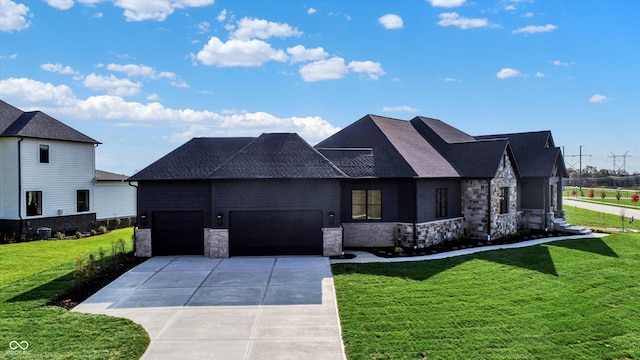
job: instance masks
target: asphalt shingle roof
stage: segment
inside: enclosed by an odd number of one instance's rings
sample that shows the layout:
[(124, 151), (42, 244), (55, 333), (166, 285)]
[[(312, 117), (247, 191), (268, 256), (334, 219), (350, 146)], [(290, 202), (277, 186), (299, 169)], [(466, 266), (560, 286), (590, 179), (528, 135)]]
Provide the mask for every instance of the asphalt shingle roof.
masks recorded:
[(85, 143), (100, 144), (96, 140), (74, 129), (54, 118), (40, 111), (24, 112), (0, 100), (0, 137), (21, 137), (68, 141)]
[(372, 177), (374, 176), (374, 167), (375, 165), (373, 153), (373, 149), (369, 148), (318, 148), (316, 149), (334, 164), (348, 176), (357, 178)]
[[(84, 134), (40, 111), (36, 111), (24, 112), (0, 100), (0, 116), (2, 116), (2, 120), (0, 120), (0, 137), (21, 137), (43, 139), (69, 141), (94, 144), (101, 143)], [(18, 113), (15, 110), (19, 112), (19, 116), (15, 117)]]
[(233, 155), (256, 139), (249, 137), (239, 137), (237, 138), (194, 138), (132, 176), (129, 180), (172, 180), (205, 179), (213, 178), (215, 170)]
[(131, 177), (129, 180), (183, 180), (206, 179), (245, 179), (250, 178), (259, 179), (286, 178), (345, 178), (345, 174), (326, 158), (296, 134), (263, 134), (257, 138), (195, 138), (168, 154)]
[(568, 178), (560, 148), (554, 146), (554, 142), (550, 131), (546, 130), (544, 131), (518, 133), (500, 134), (477, 136), (476, 138), (481, 140), (486, 139), (508, 139), (523, 177), (551, 177), (557, 165), (560, 175)]
[(113, 173), (96, 169), (95, 172), (96, 180), (99, 181), (126, 181), (129, 177), (130, 176), (119, 174)]
[[(325, 140), (316, 145), (316, 148), (372, 148), (374, 160), (373, 176), (383, 178), (406, 177), (423, 177), (427, 178), (446, 177), (459, 177), (458, 173), (445, 158), (414, 129), (411, 123), (407, 121), (372, 115), (367, 115), (359, 120)], [(348, 174), (349, 169), (342, 169)]]

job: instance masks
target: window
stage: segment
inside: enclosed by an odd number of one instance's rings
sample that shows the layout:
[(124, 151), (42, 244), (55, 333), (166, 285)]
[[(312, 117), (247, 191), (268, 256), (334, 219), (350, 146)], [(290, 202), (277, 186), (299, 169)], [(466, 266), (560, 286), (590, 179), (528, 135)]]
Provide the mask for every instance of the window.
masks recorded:
[(42, 191), (27, 191), (26, 194), (26, 204), (27, 216), (33, 216), (42, 215)]
[(42, 163), (49, 163), (49, 145), (41, 145), (43, 144), (39, 145), (39, 162)]
[(77, 212), (84, 212), (89, 211), (89, 190), (77, 190)]
[(381, 205), (382, 205), (381, 190), (352, 190), (352, 220), (379, 220), (382, 218)]
[(447, 216), (447, 201), (448, 203), (447, 196), (447, 188), (437, 188), (436, 191), (436, 217), (438, 218), (442, 218)]
[(500, 189), (500, 213), (503, 214), (509, 213), (509, 188), (507, 187), (503, 187), (501, 188)]

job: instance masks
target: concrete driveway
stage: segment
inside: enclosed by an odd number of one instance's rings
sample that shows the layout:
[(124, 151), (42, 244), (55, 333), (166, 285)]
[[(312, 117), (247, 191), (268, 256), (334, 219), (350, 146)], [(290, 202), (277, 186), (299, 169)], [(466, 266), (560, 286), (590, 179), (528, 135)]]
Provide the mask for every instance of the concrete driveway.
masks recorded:
[(332, 275), (328, 257), (254, 257), (222, 259), (212, 259), (199, 256), (188, 257), (153, 257), (125, 274), (76, 307), (73, 311), (111, 315), (130, 319), (144, 326), (152, 339), (143, 359), (345, 359)]

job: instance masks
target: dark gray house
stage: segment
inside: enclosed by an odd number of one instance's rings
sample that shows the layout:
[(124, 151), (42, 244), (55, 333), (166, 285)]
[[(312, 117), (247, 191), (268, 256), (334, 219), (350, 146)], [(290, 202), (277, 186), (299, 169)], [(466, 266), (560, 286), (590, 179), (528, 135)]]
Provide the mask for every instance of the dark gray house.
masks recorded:
[[(463, 237), (492, 240), (515, 232), (520, 228), (541, 228), (564, 216), (557, 184), (566, 173), (562, 157), (553, 143), (550, 132), (496, 135), (473, 137), (439, 120), (417, 117), (409, 121), (371, 115), (367, 115), (312, 148), (296, 134), (264, 134), (257, 138), (194, 138), (129, 179), (138, 182), (138, 209), (137, 252), (139, 256), (178, 254), (202, 254), (213, 257), (245, 255), (314, 254), (327, 256), (340, 254), (344, 247), (392, 246), (399, 241), (405, 246), (426, 247), (454, 238)], [(543, 195), (550, 199), (547, 203), (535, 201)]]
[(295, 254), (334, 255), (341, 252), (340, 201), (341, 180), (348, 178), (344, 173), (296, 134), (264, 134), (257, 138), (195, 138), (133, 176), (129, 180), (138, 181), (138, 223), (136, 249), (138, 256), (189, 254), (204, 254), (211, 257), (223, 257), (245, 255), (272, 255)]

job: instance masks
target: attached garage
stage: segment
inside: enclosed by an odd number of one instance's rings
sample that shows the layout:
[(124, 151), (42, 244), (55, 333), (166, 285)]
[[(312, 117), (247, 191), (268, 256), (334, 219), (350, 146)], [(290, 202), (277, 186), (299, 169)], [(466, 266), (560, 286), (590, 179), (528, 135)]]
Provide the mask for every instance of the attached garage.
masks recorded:
[(299, 211), (230, 211), (229, 228), (229, 256), (292, 255), (322, 255), (323, 251), (322, 220), (322, 210), (303, 210)]
[(205, 216), (203, 211), (157, 211), (152, 214), (153, 221), (152, 230), (152, 253), (155, 256), (172, 255), (204, 255), (204, 224)]

